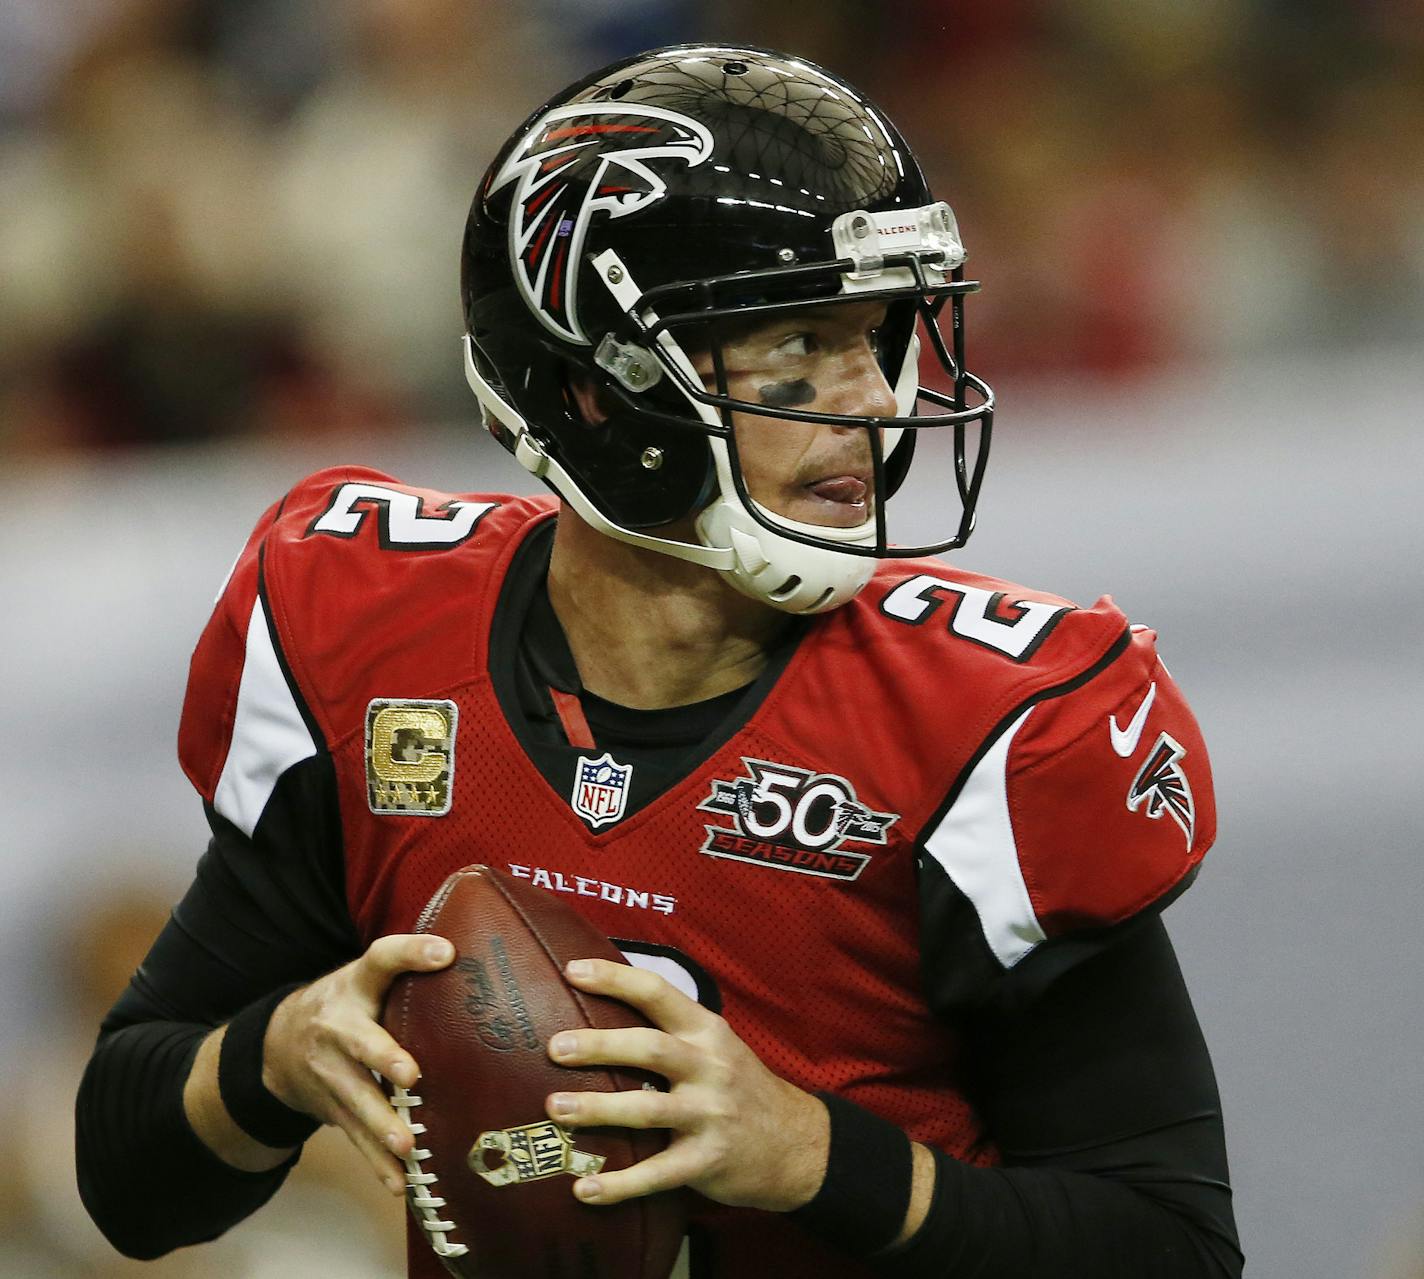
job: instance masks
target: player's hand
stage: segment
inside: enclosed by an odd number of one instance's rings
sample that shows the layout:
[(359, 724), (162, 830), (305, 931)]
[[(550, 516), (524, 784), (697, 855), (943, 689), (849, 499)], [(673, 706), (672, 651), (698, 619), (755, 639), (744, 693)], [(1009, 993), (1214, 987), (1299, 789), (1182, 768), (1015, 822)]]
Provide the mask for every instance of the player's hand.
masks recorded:
[(550, 1040), (551, 1059), (563, 1065), (619, 1065), (643, 1068), (668, 1079), (668, 1092), (552, 1093), (546, 1102), (549, 1116), (572, 1127), (608, 1125), (672, 1130), (666, 1149), (627, 1168), (578, 1179), (572, 1189), (586, 1203), (607, 1204), (685, 1185), (720, 1203), (787, 1212), (809, 1201), (820, 1187), (828, 1152), (829, 1118), (822, 1102), (771, 1072), (721, 1017), (692, 1001), (655, 972), (596, 958), (568, 966), (566, 976), (578, 989), (622, 1000), (640, 1010), (654, 1027), (611, 1030), (584, 1029), (562, 1032)]
[(377, 1021), (387, 989), (396, 976), (406, 971), (433, 971), (447, 966), (455, 955), (448, 940), (427, 935), (389, 935), (375, 940), (361, 957), (287, 996), (275, 1009), (265, 1036), (263, 1084), (284, 1104), (342, 1129), (394, 1194), (405, 1190), (404, 1170), (399, 1160), (409, 1154), (415, 1142), (406, 1122), (396, 1114), (370, 1072), (374, 1071), (399, 1086), (412, 1087), (420, 1075), (418, 1064)]

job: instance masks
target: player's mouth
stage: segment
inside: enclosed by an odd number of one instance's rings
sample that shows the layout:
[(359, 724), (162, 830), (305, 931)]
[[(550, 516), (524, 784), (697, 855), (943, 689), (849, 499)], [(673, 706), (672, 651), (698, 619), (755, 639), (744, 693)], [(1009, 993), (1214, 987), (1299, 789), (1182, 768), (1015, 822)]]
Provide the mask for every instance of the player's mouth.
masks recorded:
[(868, 476), (848, 471), (824, 475), (803, 485), (801, 489), (813, 505), (812, 522), (842, 527), (850, 527), (862, 523), (869, 517), (871, 487)]

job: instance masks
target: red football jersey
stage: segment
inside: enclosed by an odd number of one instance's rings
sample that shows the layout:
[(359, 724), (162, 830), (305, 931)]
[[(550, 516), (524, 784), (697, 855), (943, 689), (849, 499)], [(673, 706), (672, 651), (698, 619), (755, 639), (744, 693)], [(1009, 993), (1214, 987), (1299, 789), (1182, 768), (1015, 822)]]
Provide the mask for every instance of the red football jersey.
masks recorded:
[[(263, 518), (232, 574), (196, 651), (179, 744), (185, 771), (216, 811), (250, 834), (284, 769), (323, 751), (333, 759), (342, 823), (347, 904), (363, 941), (407, 930), (450, 871), (481, 861), (564, 896), (630, 955), (716, 1007), (769, 1068), (806, 1090), (831, 1090), (897, 1123), (915, 1139), (973, 1163), (994, 1163), (996, 1148), (965, 1097), (956, 1013), (991, 995), (996, 980), (1060, 937), (1090, 935), (1164, 901), (1184, 884), (1215, 835), (1208, 758), (1192, 714), (1156, 656), (1152, 632), (1131, 626), (1107, 598), (1089, 608), (930, 560), (885, 562), (856, 601), (813, 621), (769, 692), (724, 743), (646, 805), (626, 811), (630, 764), (595, 746), (583, 750), (569, 788), (557, 791), (526, 754), (496, 695), (489, 635), (512, 556), (557, 510), (552, 499), (454, 495), (407, 487), (377, 473), (348, 467), (309, 477)], [(820, 1247), (780, 1216), (703, 1205), (698, 1266), (715, 1275), (852, 1276), (865, 1269)], [(442, 1273), (423, 1235), (412, 1231), (411, 1275)]]

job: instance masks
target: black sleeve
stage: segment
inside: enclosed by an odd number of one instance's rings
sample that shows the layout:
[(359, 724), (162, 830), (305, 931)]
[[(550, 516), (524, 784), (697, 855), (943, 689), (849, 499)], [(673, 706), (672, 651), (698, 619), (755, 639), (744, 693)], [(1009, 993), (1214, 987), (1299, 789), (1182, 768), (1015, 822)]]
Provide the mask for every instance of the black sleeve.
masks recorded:
[(339, 823), (331, 761), (324, 753), (293, 767), (281, 778), (251, 839), (210, 810), (213, 836), (191, 886), (122, 995), (106, 1017), (79, 1090), (76, 1108), (76, 1161), (80, 1193), (89, 1213), (115, 1247), (129, 1256), (152, 1259), (177, 1247), (214, 1238), (268, 1201), (297, 1158), (267, 1173), (245, 1173), (222, 1162), (191, 1132), (181, 1097), (197, 1048), (210, 1030), (279, 986), (313, 979), (359, 955), (360, 943), (345, 902)]
[(969, 1026), (969, 1051), (976, 1070), (972, 1096), (1004, 1158), (1000, 1168), (973, 1167), (936, 1153), (936, 1187), (928, 1218), (914, 1238), (873, 1263), (884, 1275), (996, 1279), (1219, 1279), (1241, 1275), (1242, 1262), (1233, 1215), (1219, 1098), (1208, 1052), (1168, 936), (1155, 914), (1123, 930), (1114, 941), (1045, 983), (1029, 957)]

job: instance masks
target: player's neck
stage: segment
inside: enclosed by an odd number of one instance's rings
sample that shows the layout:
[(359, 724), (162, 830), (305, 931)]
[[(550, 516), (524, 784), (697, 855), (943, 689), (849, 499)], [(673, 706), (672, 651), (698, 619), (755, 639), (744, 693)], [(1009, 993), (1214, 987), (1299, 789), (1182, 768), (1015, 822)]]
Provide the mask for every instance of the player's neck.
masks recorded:
[(710, 698), (750, 683), (765, 668), (767, 650), (787, 622), (786, 616), (736, 592), (713, 570), (622, 543), (598, 533), (564, 506), (559, 518), (549, 572), (549, 595), (586, 689), (607, 700), (630, 707), (648, 709), (687, 704)]

